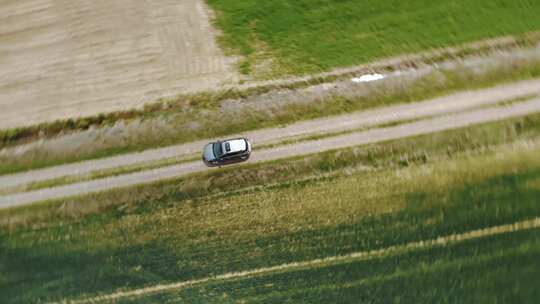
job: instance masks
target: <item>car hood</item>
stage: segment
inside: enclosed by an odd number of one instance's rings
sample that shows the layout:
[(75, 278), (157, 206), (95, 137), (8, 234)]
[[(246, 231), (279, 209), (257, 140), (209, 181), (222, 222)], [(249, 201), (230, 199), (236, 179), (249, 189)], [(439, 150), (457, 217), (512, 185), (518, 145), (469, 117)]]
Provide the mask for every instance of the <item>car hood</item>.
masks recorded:
[(203, 150), (203, 158), (208, 161), (211, 161), (216, 159), (216, 157), (214, 154), (213, 148), (213, 144), (211, 143), (205, 146)]

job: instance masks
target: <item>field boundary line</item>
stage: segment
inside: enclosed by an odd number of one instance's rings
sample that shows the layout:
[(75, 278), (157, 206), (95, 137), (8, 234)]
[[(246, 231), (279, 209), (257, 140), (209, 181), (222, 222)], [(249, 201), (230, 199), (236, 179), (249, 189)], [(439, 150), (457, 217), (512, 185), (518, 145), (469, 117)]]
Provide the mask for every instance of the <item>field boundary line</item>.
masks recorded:
[(205, 278), (183, 281), (174, 283), (157, 285), (126, 291), (120, 291), (110, 294), (76, 300), (65, 300), (57, 303), (68, 303), (77, 304), (94, 303), (104, 301), (112, 301), (124, 298), (138, 297), (138, 296), (183, 288), (213, 281), (247, 278), (259, 275), (264, 275), (281, 271), (290, 271), (299, 270), (308, 267), (319, 267), (331, 264), (348, 262), (354, 260), (365, 260), (384, 256), (396, 253), (400, 253), (412, 250), (444, 245), (480, 238), (492, 236), (524, 230), (540, 228), (540, 216), (536, 218), (508, 224), (473, 230), (462, 233), (443, 236), (433, 239), (412, 242), (400, 245), (396, 245), (380, 249), (374, 250), (355, 252), (349, 254), (333, 256), (305, 261), (287, 263), (279, 265), (237, 272), (232, 272)]

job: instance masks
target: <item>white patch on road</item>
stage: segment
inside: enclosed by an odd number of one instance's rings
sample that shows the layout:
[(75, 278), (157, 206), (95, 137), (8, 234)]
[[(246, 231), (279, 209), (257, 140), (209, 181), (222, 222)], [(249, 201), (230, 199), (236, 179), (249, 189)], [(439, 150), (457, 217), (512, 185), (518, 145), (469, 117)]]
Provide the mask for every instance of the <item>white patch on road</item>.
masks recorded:
[(377, 74), (369, 74), (363, 75), (359, 77), (352, 78), (351, 81), (356, 83), (369, 82), (383, 79), (387, 76), (381, 74), (375, 73)]

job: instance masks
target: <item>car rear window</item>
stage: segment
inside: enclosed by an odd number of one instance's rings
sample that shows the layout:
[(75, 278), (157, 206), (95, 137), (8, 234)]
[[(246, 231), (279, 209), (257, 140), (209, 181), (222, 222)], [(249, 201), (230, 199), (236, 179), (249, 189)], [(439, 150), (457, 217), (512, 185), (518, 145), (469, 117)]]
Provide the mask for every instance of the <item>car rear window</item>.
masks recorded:
[(226, 142), (225, 145), (226, 152), (230, 152), (231, 150), (230, 143)]

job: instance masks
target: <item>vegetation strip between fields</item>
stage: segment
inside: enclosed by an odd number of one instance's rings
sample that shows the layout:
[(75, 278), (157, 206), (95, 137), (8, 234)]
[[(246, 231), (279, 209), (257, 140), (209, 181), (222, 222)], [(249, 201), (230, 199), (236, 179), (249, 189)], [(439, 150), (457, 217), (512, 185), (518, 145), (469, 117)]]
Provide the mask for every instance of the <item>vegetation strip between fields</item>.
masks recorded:
[(435, 239), (423, 240), (400, 245), (392, 246), (376, 250), (356, 252), (345, 255), (341, 255), (305, 261), (289, 263), (268, 267), (238, 272), (227, 273), (215, 276), (169, 284), (157, 285), (129, 291), (121, 291), (116, 293), (84, 299), (68, 301), (63, 302), (78, 304), (117, 300), (117, 299), (141, 296), (148, 294), (183, 288), (212, 281), (235, 279), (240, 279), (282, 271), (293, 271), (308, 267), (320, 267), (329, 264), (343, 263), (352, 260), (362, 260), (375, 258), (395, 253), (399, 253), (411, 250), (420, 249), (436, 246), (443, 246), (448, 244), (497, 235), (530, 229), (540, 228), (540, 216), (536, 218), (517, 222), (509, 224), (474, 230), (459, 234), (455, 234), (439, 237)]

